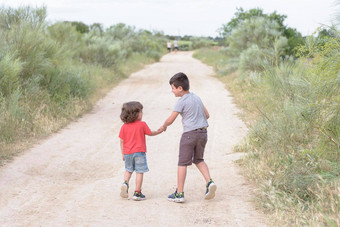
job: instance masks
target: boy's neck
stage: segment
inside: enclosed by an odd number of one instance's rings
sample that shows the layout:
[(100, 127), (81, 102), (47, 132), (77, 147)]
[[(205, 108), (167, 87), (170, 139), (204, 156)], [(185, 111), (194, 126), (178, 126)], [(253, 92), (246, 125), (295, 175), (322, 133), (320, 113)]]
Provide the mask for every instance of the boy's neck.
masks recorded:
[(180, 97), (184, 96), (186, 94), (190, 93), (189, 89), (188, 91), (183, 91), (180, 93)]

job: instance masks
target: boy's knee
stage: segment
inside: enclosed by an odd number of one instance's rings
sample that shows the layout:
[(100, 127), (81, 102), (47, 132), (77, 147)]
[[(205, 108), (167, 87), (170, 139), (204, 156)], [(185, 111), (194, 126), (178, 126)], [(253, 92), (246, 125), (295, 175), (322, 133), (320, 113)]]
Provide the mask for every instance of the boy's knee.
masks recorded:
[(205, 161), (203, 160), (197, 160), (195, 161), (194, 162), (194, 163), (196, 166)]

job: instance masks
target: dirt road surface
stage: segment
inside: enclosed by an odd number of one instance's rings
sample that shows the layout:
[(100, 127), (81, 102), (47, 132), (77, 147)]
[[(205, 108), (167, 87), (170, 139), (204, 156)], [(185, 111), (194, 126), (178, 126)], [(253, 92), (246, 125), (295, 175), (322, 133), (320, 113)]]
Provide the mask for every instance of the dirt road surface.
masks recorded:
[[(234, 162), (242, 154), (232, 153), (232, 149), (246, 134), (247, 130), (244, 124), (237, 116), (237, 110), (228, 92), (222, 83), (212, 76), (213, 69), (192, 58), (192, 52), (179, 52), (165, 55), (160, 62), (147, 66), (142, 70), (133, 74), (108, 93), (106, 97), (99, 101), (92, 111), (22, 154), (13, 161), (0, 169), (0, 226), (207, 226), (265, 226), (265, 217), (257, 211), (252, 203), (253, 195), (251, 187), (240, 174), (240, 170)], [(217, 187), (216, 197), (209, 201), (204, 200), (205, 186), (204, 179), (195, 166), (189, 166), (185, 189), (185, 203), (179, 204), (167, 201), (167, 196), (175, 191), (179, 140), (182, 132), (181, 116), (163, 133), (157, 136), (147, 138), (149, 172), (144, 175), (143, 192), (148, 200), (138, 202), (131, 200), (134, 188), (135, 173), (130, 180), (129, 199), (122, 199), (119, 195), (124, 172), (124, 163), (121, 159), (118, 134), (122, 123), (119, 117), (122, 104), (127, 101), (138, 100), (144, 105), (144, 119), (152, 130), (158, 129), (171, 112), (176, 100), (168, 83), (170, 77), (180, 71), (188, 74), (191, 84), (190, 91), (200, 96), (210, 113), (208, 136), (205, 158)]]

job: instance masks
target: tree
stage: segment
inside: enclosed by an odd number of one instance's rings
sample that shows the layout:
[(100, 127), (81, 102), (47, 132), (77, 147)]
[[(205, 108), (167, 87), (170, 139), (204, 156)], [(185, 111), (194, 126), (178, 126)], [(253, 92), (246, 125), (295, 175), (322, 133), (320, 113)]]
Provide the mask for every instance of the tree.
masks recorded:
[(126, 40), (126, 39), (135, 37), (136, 33), (135, 31), (135, 27), (127, 25), (126, 25), (123, 23), (118, 23), (118, 24), (111, 26), (106, 30), (107, 35), (116, 40)]
[(256, 45), (260, 48), (264, 49), (271, 48), (274, 42), (277, 37), (281, 36), (282, 33), (279, 31), (279, 27), (278, 23), (267, 18), (261, 17), (257, 17), (253, 18), (247, 19), (240, 23), (233, 29), (231, 34), (228, 36), (227, 43), (229, 47), (230, 51), (232, 55), (237, 56), (243, 51), (254, 45)]
[(259, 8), (251, 9), (248, 11), (244, 11), (243, 8), (239, 8), (235, 9), (237, 10), (233, 18), (228, 23), (223, 25), (221, 29), (221, 35), (225, 38), (229, 36), (234, 28), (235, 28), (242, 22), (253, 17), (260, 17), (264, 16), (263, 11), (263, 10)]
[(77, 31), (81, 33), (88, 33), (90, 31), (89, 26), (83, 23), (84, 22), (71, 21), (73, 22), (67, 21), (65, 21), (65, 23), (69, 23), (74, 26), (75, 26)]
[(279, 14), (275, 11), (269, 15), (264, 13), (262, 9), (258, 8), (251, 9), (248, 11), (244, 11), (243, 8), (237, 8), (237, 11), (231, 21), (226, 24), (224, 24), (220, 30), (220, 33), (227, 43), (234, 29), (238, 27), (238, 25), (249, 19), (259, 17), (267, 19), (276, 23), (278, 31), (282, 33), (288, 40), (288, 45), (286, 49), (286, 54), (294, 54), (294, 56), (296, 52), (295, 50), (297, 46), (301, 45), (304, 41), (302, 35), (295, 29), (288, 27), (284, 25), (284, 21), (288, 16)]
[(90, 25), (90, 31), (91, 31), (100, 36), (102, 36), (104, 32), (103, 25), (99, 23), (92, 23), (94, 24)]
[(285, 30), (284, 28), (283, 34), (288, 40), (288, 46), (287, 53), (288, 55), (292, 55), (296, 56), (297, 52), (297, 47), (298, 47), (304, 44), (304, 39), (301, 34), (301, 33), (296, 30), (297, 29), (290, 28), (286, 28)]

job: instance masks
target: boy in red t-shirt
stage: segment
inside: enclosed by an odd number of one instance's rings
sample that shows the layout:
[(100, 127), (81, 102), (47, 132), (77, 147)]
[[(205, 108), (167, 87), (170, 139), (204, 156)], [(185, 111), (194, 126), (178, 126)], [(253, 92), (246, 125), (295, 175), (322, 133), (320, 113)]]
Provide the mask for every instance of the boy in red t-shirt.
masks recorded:
[(145, 122), (141, 121), (143, 113), (142, 111), (143, 107), (141, 103), (135, 101), (123, 103), (122, 111), (120, 117), (124, 123), (122, 126), (119, 134), (122, 157), (123, 161), (125, 161), (125, 169), (124, 182), (121, 187), (121, 191), (120, 196), (127, 199), (128, 195), (129, 181), (133, 172), (136, 171), (136, 186), (134, 194), (133, 199), (138, 201), (140, 200), (144, 200), (145, 196), (141, 192), (144, 171), (145, 172), (149, 171), (147, 164), (146, 155), (146, 148), (145, 135), (153, 136), (161, 133), (161, 130), (155, 131), (151, 131)]

